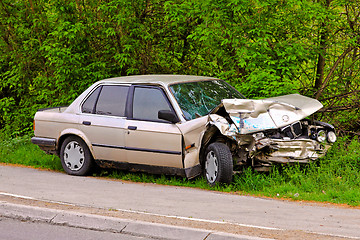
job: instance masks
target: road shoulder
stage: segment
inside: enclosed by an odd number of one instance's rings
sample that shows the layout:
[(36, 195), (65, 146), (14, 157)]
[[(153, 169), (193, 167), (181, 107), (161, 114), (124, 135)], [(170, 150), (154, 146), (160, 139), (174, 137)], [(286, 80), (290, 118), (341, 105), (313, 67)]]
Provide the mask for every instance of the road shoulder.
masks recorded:
[(151, 214), (139, 213), (128, 211), (127, 212), (114, 209), (105, 209), (82, 206), (60, 202), (55, 202), (28, 198), (21, 196), (13, 196), (0, 194), (0, 216), (15, 219), (34, 222), (38, 221), (52, 224), (93, 230), (127, 234), (135, 236), (141, 236), (159, 239), (205, 239), (209, 240), (232, 239), (300, 239), (341, 239), (338, 237), (309, 233), (301, 231), (293, 231), (277, 229), (259, 229), (252, 227), (240, 226), (236, 224), (227, 223), (202, 221), (199, 219), (184, 219), (168, 216), (155, 216)]

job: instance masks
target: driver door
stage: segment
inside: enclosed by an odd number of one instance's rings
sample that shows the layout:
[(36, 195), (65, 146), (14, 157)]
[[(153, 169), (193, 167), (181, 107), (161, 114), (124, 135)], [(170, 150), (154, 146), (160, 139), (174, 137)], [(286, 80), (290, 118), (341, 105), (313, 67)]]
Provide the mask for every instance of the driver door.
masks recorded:
[(128, 106), (129, 110), (128, 117), (125, 124), (125, 128), (128, 132), (125, 136), (126, 151), (126, 155), (128, 162), (138, 164), (178, 168), (183, 168), (182, 157), (182, 136), (180, 131), (175, 124), (158, 118), (158, 112), (161, 110), (167, 110), (174, 111), (165, 93), (160, 87), (144, 86), (133, 86), (130, 92), (132, 101)]

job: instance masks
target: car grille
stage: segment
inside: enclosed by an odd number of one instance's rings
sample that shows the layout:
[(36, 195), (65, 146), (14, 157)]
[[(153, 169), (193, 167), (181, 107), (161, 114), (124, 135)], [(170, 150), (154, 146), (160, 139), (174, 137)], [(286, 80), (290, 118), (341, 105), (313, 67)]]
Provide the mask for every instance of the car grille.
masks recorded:
[(281, 130), (284, 134), (285, 136), (290, 138), (293, 139), (299, 137), (302, 133), (302, 127), (300, 122), (296, 122), (283, 128)]
[(298, 137), (299, 136), (302, 134), (302, 127), (300, 122), (297, 122), (291, 125), (291, 126), (295, 135)]

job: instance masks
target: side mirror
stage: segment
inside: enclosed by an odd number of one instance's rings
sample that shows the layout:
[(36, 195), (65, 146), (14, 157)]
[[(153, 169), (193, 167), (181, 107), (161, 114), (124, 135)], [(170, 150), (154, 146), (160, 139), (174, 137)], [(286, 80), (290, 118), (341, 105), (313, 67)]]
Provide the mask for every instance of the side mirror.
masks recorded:
[(179, 122), (179, 118), (177, 116), (173, 111), (167, 110), (162, 110), (158, 111), (158, 118), (164, 120), (168, 121), (172, 123), (176, 123)]

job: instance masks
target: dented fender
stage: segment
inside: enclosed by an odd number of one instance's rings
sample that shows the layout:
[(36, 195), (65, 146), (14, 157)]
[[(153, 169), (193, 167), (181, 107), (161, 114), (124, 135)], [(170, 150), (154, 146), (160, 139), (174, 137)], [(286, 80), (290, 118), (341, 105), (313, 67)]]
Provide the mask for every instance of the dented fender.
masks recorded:
[(234, 141), (239, 145), (241, 146), (246, 144), (250, 144), (252, 143), (254, 139), (252, 135), (250, 133), (249, 135), (239, 134), (239, 130), (237, 126), (233, 123), (230, 124), (225, 118), (219, 115), (215, 114), (212, 114), (208, 115), (208, 123), (206, 124), (214, 126), (219, 130), (222, 135), (227, 137)]
[(207, 116), (203, 116), (194, 120), (182, 123), (176, 125), (182, 133), (184, 142), (184, 160), (183, 165), (184, 163), (184, 168), (192, 167), (200, 164), (199, 158), (201, 147), (202, 138), (205, 132), (207, 123)]

